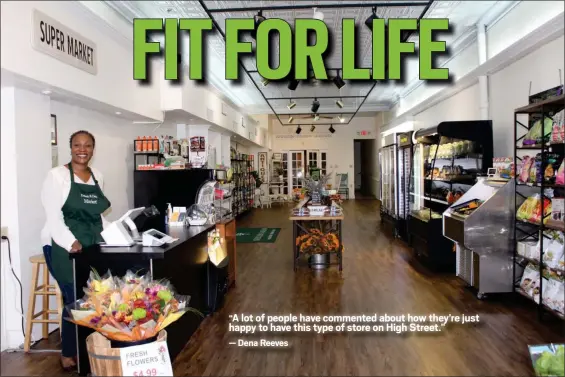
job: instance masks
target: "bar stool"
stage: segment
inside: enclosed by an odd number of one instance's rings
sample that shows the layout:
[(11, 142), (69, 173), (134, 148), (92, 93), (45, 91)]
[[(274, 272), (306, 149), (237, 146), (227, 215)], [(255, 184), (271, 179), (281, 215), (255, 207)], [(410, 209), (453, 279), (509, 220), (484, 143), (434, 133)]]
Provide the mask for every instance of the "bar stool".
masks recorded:
[[(28, 307), (26, 318), (26, 327), (24, 345), (24, 351), (29, 352), (31, 344), (31, 339), (33, 324), (39, 323), (42, 324), (42, 338), (47, 338), (49, 335), (49, 324), (58, 324), (61, 330), (62, 312), (63, 308), (62, 303), (62, 296), (59, 288), (57, 284), (49, 284), (49, 279), (50, 275), (46, 263), (45, 258), (43, 254), (39, 254), (28, 258), (32, 264), (32, 281)], [(43, 296), (42, 311), (35, 313), (36, 296)], [(50, 310), (49, 305), (49, 296), (56, 295), (57, 306), (57, 310)], [(39, 282), (40, 267), (43, 267), (43, 280)], [(49, 319), (49, 314), (55, 314), (59, 317), (55, 319)], [(41, 316), (41, 319), (35, 319)]]

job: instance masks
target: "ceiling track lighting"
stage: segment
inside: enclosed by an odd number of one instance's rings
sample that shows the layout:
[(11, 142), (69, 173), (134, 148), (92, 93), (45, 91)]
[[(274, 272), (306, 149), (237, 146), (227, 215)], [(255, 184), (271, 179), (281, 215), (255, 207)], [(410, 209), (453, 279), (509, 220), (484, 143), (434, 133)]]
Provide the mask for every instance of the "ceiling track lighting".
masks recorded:
[(314, 12), (313, 15), (313, 19), (315, 19), (323, 21), (324, 19), (324, 13), (320, 11), (317, 11), (317, 8), (313, 8)]
[(297, 86), (299, 85), (299, 81), (294, 79), (295, 80), (291, 80), (288, 85), (288, 89), (293, 91), (296, 90)]
[(288, 118), (288, 122), (289, 124), (293, 122), (294, 119), (293, 116), (291, 116)]
[(314, 121), (318, 121), (320, 118), (319, 114), (315, 114), (313, 119)]
[(342, 101), (341, 100), (337, 100), (335, 103), (337, 107), (341, 108), (340, 109), (344, 107), (344, 105)]
[(294, 108), (297, 104), (296, 102), (291, 100), (287, 106), (288, 109), (290, 110)]
[(320, 104), (316, 97), (312, 104), (312, 105), (311, 109), (312, 113), (316, 113), (318, 110), (320, 106)]
[(379, 19), (379, 18), (376, 14), (376, 7), (373, 7), (372, 10), (372, 14), (366, 19), (365, 24), (372, 32), (373, 29), (373, 20), (375, 19)]
[(310, 131), (313, 132), (314, 132), (314, 131), (316, 127), (313, 125), (312, 124)]
[(340, 77), (339, 71), (338, 69), (337, 74), (332, 80), (338, 89), (339, 89), (343, 88), (346, 84), (344, 80)]
[(340, 116), (339, 114), (338, 119), (341, 123), (344, 123), (345, 122), (345, 118), (341, 115)]
[(263, 78), (261, 82), (262, 86), (265, 87), (270, 83), (270, 80), (269, 80), (265, 78)]
[(302, 131), (300, 126), (298, 126), (296, 130), (296, 134), (300, 134), (301, 132)]
[(331, 132), (329, 133), (333, 133), (331, 134), (335, 133), (335, 128), (334, 130), (333, 125), (330, 125), (329, 131)]

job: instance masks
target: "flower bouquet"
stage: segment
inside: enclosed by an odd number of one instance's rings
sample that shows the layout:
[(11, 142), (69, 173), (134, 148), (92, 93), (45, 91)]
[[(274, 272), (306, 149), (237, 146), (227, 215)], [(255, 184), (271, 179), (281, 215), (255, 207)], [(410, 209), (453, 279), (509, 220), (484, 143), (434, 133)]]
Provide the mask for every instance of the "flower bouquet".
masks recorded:
[(187, 307), (190, 297), (176, 295), (172, 287), (168, 282), (151, 280), (149, 276), (139, 276), (129, 270), (123, 278), (113, 277), (109, 272), (102, 278), (94, 269), (91, 273), (85, 289), (85, 296), (67, 307), (71, 317), (66, 319), (75, 324), (91, 328), (105, 336), (112, 341), (129, 342), (136, 342), (156, 337), (160, 331), (177, 320), (188, 311), (200, 313), (194, 309)]
[(298, 246), (301, 253), (312, 254), (324, 254), (338, 249), (340, 245), (337, 235), (333, 232), (325, 233), (318, 229), (310, 229), (308, 233), (300, 236), (296, 240), (296, 246)]

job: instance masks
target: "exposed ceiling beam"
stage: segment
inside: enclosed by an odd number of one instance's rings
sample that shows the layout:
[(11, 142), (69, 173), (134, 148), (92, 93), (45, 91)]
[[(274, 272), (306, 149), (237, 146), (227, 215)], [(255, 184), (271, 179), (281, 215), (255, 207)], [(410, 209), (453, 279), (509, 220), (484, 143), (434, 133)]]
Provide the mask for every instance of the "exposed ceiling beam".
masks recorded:
[(208, 9), (207, 12), (214, 13), (241, 12), (260, 11), (285, 11), (290, 10), (311, 9), (315, 8), (319, 9), (346, 8), (361, 8), (384, 7), (406, 7), (423, 6), (427, 5), (427, 1), (410, 2), (394, 1), (389, 2), (359, 3), (347, 3), (331, 4), (317, 3), (294, 5), (267, 6), (249, 7), (238, 7), (216, 8)]

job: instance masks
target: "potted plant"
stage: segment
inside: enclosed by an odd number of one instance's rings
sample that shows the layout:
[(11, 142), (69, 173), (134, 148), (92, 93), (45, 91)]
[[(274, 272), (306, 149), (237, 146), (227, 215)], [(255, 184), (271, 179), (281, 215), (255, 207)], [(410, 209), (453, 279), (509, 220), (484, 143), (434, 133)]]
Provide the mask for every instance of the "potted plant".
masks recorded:
[(296, 238), (296, 244), (299, 248), (299, 253), (308, 254), (310, 255), (309, 261), (312, 269), (320, 269), (327, 268), (323, 264), (329, 262), (329, 252), (339, 249), (340, 243), (337, 235), (333, 232), (324, 233), (322, 230), (313, 228), (306, 233)]
[(251, 174), (253, 177), (255, 181), (256, 188), (259, 189), (264, 182), (262, 180), (257, 171), (252, 171)]

